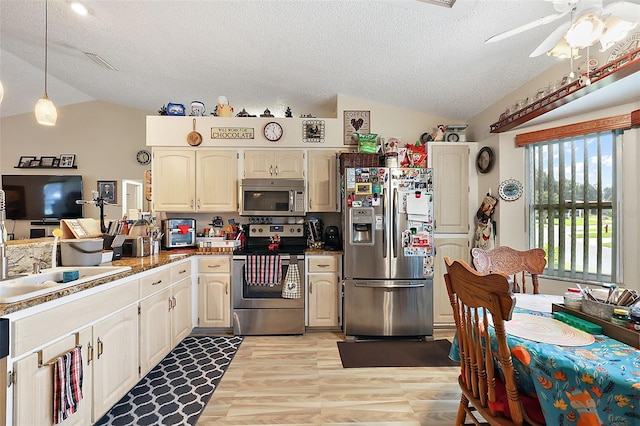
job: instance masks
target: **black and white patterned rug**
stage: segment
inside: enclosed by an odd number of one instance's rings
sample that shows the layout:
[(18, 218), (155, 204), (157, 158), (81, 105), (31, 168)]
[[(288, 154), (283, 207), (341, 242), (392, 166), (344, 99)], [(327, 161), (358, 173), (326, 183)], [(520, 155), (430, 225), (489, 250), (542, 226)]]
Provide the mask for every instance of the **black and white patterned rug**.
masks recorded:
[(195, 425), (196, 422), (242, 342), (242, 336), (227, 337), (223, 336), (202, 336), (192, 335), (187, 337), (180, 343), (127, 394), (106, 413), (95, 425)]

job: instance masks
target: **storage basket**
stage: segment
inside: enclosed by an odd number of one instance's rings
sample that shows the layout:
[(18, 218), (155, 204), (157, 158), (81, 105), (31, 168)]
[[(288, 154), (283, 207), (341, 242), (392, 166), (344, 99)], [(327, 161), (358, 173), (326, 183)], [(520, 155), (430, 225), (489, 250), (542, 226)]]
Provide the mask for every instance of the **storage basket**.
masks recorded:
[(381, 158), (379, 154), (363, 153), (352, 153), (341, 153), (339, 159), (340, 157), (340, 173), (343, 174), (345, 168), (364, 167), (379, 167), (381, 164)]
[(607, 304), (600, 302), (595, 301), (588, 299), (582, 299), (582, 312), (596, 317), (603, 320), (607, 321), (611, 321), (611, 317), (616, 306), (611, 304)]

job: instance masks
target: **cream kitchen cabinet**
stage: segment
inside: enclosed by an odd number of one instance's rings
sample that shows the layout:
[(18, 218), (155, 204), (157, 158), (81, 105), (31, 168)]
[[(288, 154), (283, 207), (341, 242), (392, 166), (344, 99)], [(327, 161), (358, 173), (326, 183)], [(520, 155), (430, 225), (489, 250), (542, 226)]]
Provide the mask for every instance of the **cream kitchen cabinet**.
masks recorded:
[(191, 261), (188, 260), (169, 267), (165, 267), (140, 279), (141, 297), (145, 297), (140, 301), (140, 365), (141, 375), (144, 375), (163, 359), (179, 342), (191, 332)]
[(470, 228), (469, 201), (470, 190), (469, 167), (470, 148), (466, 144), (438, 142), (429, 144), (429, 156), (430, 167), (434, 169), (434, 204), (435, 226), (434, 230), (435, 234), (468, 233)]
[(152, 169), (152, 196), (155, 210), (171, 212), (232, 212), (238, 210), (237, 192), (238, 178), (238, 151), (222, 150), (171, 150), (155, 148), (153, 152)]
[(198, 258), (198, 293), (199, 297), (198, 320), (198, 326), (208, 328), (231, 328), (231, 258), (227, 256), (215, 255), (217, 256), (202, 256)]
[(91, 327), (87, 327), (76, 334), (71, 335), (47, 346), (39, 352), (34, 352), (14, 364), (15, 377), (20, 379), (16, 382), (14, 397), (15, 402), (13, 420), (13, 425), (53, 425), (53, 366), (49, 361), (73, 348), (78, 344), (82, 345), (83, 384), (82, 388), (83, 397), (76, 412), (59, 424), (66, 426), (76, 425), (81, 426), (92, 424), (92, 392), (93, 374), (92, 370), (93, 340)]
[(304, 178), (304, 150), (246, 150), (244, 153), (244, 178)]
[[(84, 373), (83, 393), (84, 397), (78, 412), (66, 420), (64, 424), (90, 424), (96, 421), (138, 381), (138, 313), (137, 304), (139, 291), (137, 279), (126, 278), (109, 288), (78, 298), (78, 295), (68, 296), (71, 300), (64, 303), (52, 303), (52, 307), (45, 309), (34, 307), (35, 312), (26, 316), (22, 313), (13, 320), (10, 367), (11, 387), (10, 400), (13, 404), (13, 416), (11, 424), (18, 425), (50, 424), (52, 419), (51, 402), (53, 398), (51, 366), (44, 365), (70, 350), (77, 344), (82, 346)], [(44, 401), (42, 405), (35, 401)]]
[(340, 315), (341, 307), (340, 298), (341, 294), (340, 289), (340, 281), (341, 259), (340, 255), (310, 255), (306, 257), (307, 265), (307, 327), (336, 328), (340, 326), (341, 320)]
[(452, 260), (463, 260), (469, 263), (469, 237), (464, 235), (442, 238), (434, 237), (434, 244), (436, 252), (436, 256), (434, 264), (434, 324), (439, 325), (451, 325), (455, 324), (453, 315), (444, 279), (444, 275), (447, 269), (443, 258), (448, 257)]
[(308, 197), (307, 212), (336, 212), (340, 211), (338, 199), (338, 174), (337, 155), (335, 150), (309, 150), (307, 153), (307, 173)]

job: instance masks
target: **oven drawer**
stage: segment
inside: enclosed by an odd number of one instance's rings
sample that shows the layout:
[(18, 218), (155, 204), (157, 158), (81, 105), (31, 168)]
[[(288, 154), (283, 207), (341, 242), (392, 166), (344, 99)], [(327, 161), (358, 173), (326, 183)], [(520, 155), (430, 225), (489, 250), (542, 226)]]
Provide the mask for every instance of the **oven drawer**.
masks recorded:
[(171, 272), (169, 268), (167, 268), (160, 271), (156, 272), (140, 279), (140, 297), (143, 298), (164, 288), (169, 286), (171, 282)]
[(334, 256), (323, 256), (319, 257), (308, 257), (308, 272), (310, 273), (337, 272), (338, 268), (338, 258)]
[(200, 258), (198, 261), (198, 273), (231, 273), (230, 264), (230, 260), (228, 256), (216, 256), (214, 257)]

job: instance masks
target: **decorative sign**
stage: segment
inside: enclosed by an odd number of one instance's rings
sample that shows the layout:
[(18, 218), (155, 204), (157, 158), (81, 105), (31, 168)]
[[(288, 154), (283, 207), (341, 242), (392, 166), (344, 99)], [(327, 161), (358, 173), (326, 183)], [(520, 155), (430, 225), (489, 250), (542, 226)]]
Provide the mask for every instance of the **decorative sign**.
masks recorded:
[(627, 38), (617, 43), (613, 48), (608, 58), (608, 62), (611, 62), (627, 53), (640, 47), (640, 32), (634, 32), (636, 33), (629, 34)]
[(354, 137), (354, 132), (365, 133), (370, 133), (370, 111), (350, 110), (344, 110), (344, 120), (343, 124), (344, 128), (344, 145), (357, 145), (358, 141)]
[(302, 138), (303, 142), (310, 142), (323, 143), (325, 138), (325, 124), (323, 120), (304, 120), (302, 129), (303, 133)]
[(211, 139), (254, 139), (254, 128), (230, 127), (211, 127)]

